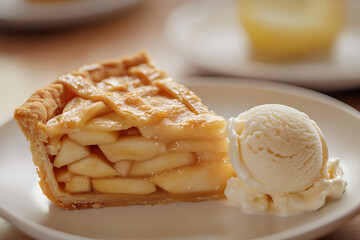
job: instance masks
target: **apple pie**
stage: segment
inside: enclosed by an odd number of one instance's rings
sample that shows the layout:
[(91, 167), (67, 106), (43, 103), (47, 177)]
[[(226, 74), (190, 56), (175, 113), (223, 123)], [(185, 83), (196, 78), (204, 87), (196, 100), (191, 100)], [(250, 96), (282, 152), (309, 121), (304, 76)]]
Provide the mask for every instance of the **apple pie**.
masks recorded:
[(223, 198), (226, 181), (235, 174), (227, 160), (228, 143), (225, 120), (208, 109), (192, 91), (174, 81), (164, 72), (158, 69), (145, 52), (140, 52), (133, 55), (82, 67), (74, 71), (59, 76), (52, 84), (38, 90), (21, 106), (15, 110), (14, 116), (30, 143), (34, 162), (40, 179), (39, 183), (45, 195), (59, 207), (68, 209), (95, 208), (101, 207), (168, 203), (181, 201), (196, 202)]

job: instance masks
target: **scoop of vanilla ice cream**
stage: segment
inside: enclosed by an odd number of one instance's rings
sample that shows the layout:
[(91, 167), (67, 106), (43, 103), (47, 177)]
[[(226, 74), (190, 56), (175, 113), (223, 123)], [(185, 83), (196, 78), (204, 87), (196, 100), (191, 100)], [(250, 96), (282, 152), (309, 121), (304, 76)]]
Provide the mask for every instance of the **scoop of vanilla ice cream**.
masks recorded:
[[(238, 177), (229, 180), (225, 193), (229, 200), (238, 205), (246, 212), (260, 212), (264, 211), (276, 213), (280, 215), (291, 215), (297, 213), (315, 210), (324, 205), (327, 196), (341, 196), (347, 183), (342, 177), (342, 170), (336, 171), (337, 175), (331, 175), (339, 182), (335, 184), (330, 183), (331, 177), (328, 168), (328, 149), (324, 138), (318, 126), (306, 114), (287, 106), (276, 104), (268, 104), (255, 107), (229, 120), (228, 130), (229, 134), (231, 163)], [(336, 185), (336, 192), (332, 189), (329, 185)], [(339, 164), (331, 164), (340, 168)]]
[(270, 104), (255, 107), (241, 114), (236, 118), (230, 119), (230, 131), (236, 131), (232, 136), (238, 145), (234, 150), (239, 150), (239, 161), (233, 161), (233, 166), (236, 172), (242, 179), (247, 180), (250, 184), (266, 193), (289, 192), (296, 192), (304, 190), (310, 186), (316, 178), (319, 178), (324, 172), (328, 156), (326, 144), (320, 131), (315, 122), (309, 119), (307, 115), (295, 109), (282, 105)]

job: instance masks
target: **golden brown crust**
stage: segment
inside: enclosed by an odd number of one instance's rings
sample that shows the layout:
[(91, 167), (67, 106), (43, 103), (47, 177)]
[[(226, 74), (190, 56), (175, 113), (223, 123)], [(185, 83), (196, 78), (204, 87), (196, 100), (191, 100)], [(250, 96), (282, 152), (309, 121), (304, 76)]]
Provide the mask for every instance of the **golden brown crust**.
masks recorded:
[(57, 187), (57, 184), (54, 178), (53, 174), (49, 156), (46, 150), (46, 146), (48, 143), (48, 137), (46, 133), (42, 131), (37, 127), (39, 123), (44, 123), (55, 115), (57, 111), (63, 107), (67, 99), (68, 94), (62, 84), (52, 84), (38, 90), (30, 96), (30, 98), (20, 107), (15, 110), (14, 117), (17, 121), (27, 139), (30, 140), (30, 147), (33, 157), (33, 162), (37, 167), (37, 171), (40, 178), (39, 183), (45, 195), (57, 205), (61, 205), (54, 193), (52, 189)]
[(107, 200), (104, 197), (101, 201), (93, 202), (84, 202), (80, 204), (76, 203), (69, 205), (65, 206), (66, 209), (72, 210), (76, 209), (97, 208), (105, 207), (122, 206), (145, 205), (153, 205), (160, 204), (158, 205), (179, 202), (199, 202), (213, 200), (220, 200), (225, 198), (224, 194), (220, 193), (199, 193), (195, 195), (172, 195), (168, 193), (163, 192), (159, 192), (153, 194), (145, 199), (140, 199), (134, 195), (134, 197), (128, 196), (124, 197), (120, 195), (110, 195), (106, 197), (112, 197), (112, 200)]
[(63, 84), (52, 84), (38, 90), (30, 96), (30, 98), (20, 107), (15, 110), (14, 118), (17, 120), (21, 127), (27, 137), (35, 133), (28, 131), (31, 129), (27, 128), (36, 124), (39, 122), (44, 123), (55, 115), (55, 112), (65, 104), (64, 94), (65, 90)]
[[(124, 58), (105, 61), (95, 64), (82, 67), (75, 71), (61, 75), (54, 83), (38, 90), (21, 106), (15, 110), (14, 116), (29, 142), (34, 162), (38, 169), (39, 183), (45, 195), (59, 207), (69, 209), (79, 209), (83, 208), (126, 205), (167, 203), (185, 200), (182, 196), (176, 196), (163, 192), (155, 193), (145, 198), (137, 196), (114, 196), (93, 194), (80, 194), (72, 195), (61, 190), (55, 178), (52, 163), (52, 156), (57, 150), (53, 148), (50, 135), (45, 131), (43, 126), (51, 119), (61, 113), (66, 103), (76, 96), (80, 96), (85, 99), (100, 100), (113, 109), (116, 113), (137, 121), (141, 124), (148, 123), (149, 119), (158, 121), (164, 116), (153, 111), (154, 107), (146, 105), (152, 103), (144, 102), (141, 98), (141, 94), (152, 94), (159, 91), (163, 91), (181, 102), (194, 114), (193, 120), (188, 122), (188, 126), (180, 126), (179, 128), (190, 127), (207, 123), (218, 126), (218, 128), (224, 128), (224, 120), (208, 110), (196, 95), (186, 88), (167, 79), (167, 74), (156, 68), (145, 51)], [(94, 86), (105, 78), (127, 75), (140, 81), (143, 86), (139, 98), (139, 91), (135, 94), (130, 93), (123, 98)], [(211, 194), (200, 194), (186, 197), (186, 201), (191, 201), (195, 202), (223, 198), (224, 194), (215, 193)], [(123, 84), (124, 89), (134, 87), (137, 81), (132, 81), (130, 85)], [(170, 124), (178, 124), (175, 119), (169, 119)], [(140, 117), (145, 112), (149, 118)], [(169, 125), (165, 120), (162, 124)], [(175, 135), (177, 127), (173, 129)]]

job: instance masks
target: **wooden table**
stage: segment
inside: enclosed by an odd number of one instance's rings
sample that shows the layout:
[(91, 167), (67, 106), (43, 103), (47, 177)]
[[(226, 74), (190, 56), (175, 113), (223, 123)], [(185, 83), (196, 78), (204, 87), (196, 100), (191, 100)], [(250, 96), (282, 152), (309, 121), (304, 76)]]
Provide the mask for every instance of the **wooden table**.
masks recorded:
[[(2, 77), (0, 92), (0, 123), (11, 118), (13, 110), (18, 106), (36, 89), (52, 81), (57, 75), (82, 65), (104, 59), (118, 57), (144, 48), (148, 50), (159, 65), (178, 80), (183, 76), (196, 76), (208, 74), (189, 64), (174, 51), (163, 38), (163, 25), (169, 12), (187, 0), (168, 1), (164, 0), (153, 0), (144, 2), (135, 8), (128, 10), (128, 12), (110, 20), (90, 26), (68, 30), (43, 33), (24, 33), (0, 32), (0, 73)], [(334, 232), (323, 238), (321, 240), (340, 239), (360, 239), (360, 215)], [(0, 217), (0, 240), (23, 240), (30, 239)], [(347, 91), (326, 93), (360, 110), (360, 89)]]

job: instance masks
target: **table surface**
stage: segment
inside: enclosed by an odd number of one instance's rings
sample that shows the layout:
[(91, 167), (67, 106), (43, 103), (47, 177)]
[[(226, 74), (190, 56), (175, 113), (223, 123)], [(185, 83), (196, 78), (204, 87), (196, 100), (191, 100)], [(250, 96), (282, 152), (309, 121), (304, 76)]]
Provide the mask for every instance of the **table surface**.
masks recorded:
[[(152, 0), (146, 1), (114, 18), (106, 21), (79, 28), (41, 33), (23, 33), (4, 31), (0, 31), (0, 73), (3, 78), (2, 82), (3, 86), (0, 90), (0, 123), (5, 122), (12, 117), (13, 110), (23, 102), (36, 89), (50, 82), (58, 75), (70, 69), (102, 59), (113, 58), (134, 52), (140, 49), (147, 49), (152, 56), (162, 68), (167, 70), (170, 75), (179, 80), (183, 76), (199, 76), (209, 74), (189, 64), (170, 47), (163, 37), (163, 26), (168, 13), (187, 0)], [(340, 228), (320, 239), (324, 240), (345, 239), (360, 239), (360, 215)], [(360, 88), (338, 92), (326, 92), (324, 93), (338, 99), (360, 110)], [(31, 239), (19, 231), (0, 217), (0, 239), (5, 240)]]

